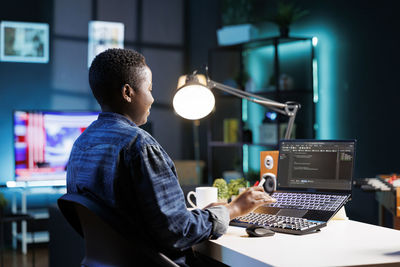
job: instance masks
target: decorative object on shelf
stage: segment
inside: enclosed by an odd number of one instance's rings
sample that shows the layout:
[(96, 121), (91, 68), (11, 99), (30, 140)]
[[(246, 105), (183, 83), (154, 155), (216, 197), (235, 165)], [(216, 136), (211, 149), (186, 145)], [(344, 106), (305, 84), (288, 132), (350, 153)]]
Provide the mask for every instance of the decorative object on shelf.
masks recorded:
[(218, 189), (218, 202), (227, 202), (229, 198), (228, 187), (227, 182), (222, 178), (218, 178), (214, 180), (213, 187), (217, 187)]
[(279, 82), (280, 83), (279, 86), (280, 90), (293, 90), (294, 88), (294, 82), (292, 77), (287, 74), (283, 73), (285, 74), (281, 74)]
[(249, 41), (253, 39), (257, 36), (258, 32), (257, 28), (250, 24), (238, 24), (240, 25), (235, 25), (225, 26), (220, 29), (217, 30), (217, 36), (218, 44), (222, 46), (227, 45), (232, 45), (242, 43)]
[(309, 14), (309, 11), (296, 6), (292, 3), (281, 0), (277, 1), (277, 7), (275, 12), (276, 13), (266, 18), (270, 21), (276, 24), (279, 28), (280, 36), (285, 38), (289, 37), (290, 25), (301, 18)]
[(239, 132), (239, 120), (235, 118), (227, 118), (229, 119), (224, 119), (223, 124), (223, 135), (224, 139), (223, 139), (225, 143), (235, 143), (239, 141), (238, 138)]
[(222, 7), (221, 18), (223, 27), (217, 30), (217, 36), (219, 45), (231, 45), (246, 42), (256, 37), (258, 32), (256, 27), (251, 24), (252, 15), (252, 11), (254, 7), (254, 0), (222, 0)]

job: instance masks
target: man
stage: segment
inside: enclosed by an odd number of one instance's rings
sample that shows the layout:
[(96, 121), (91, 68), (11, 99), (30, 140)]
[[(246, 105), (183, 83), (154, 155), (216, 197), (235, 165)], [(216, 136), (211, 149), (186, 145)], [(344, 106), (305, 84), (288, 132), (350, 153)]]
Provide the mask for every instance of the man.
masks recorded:
[[(140, 242), (149, 242), (180, 265), (187, 265), (187, 255), (191, 256), (191, 246), (209, 238), (217, 238), (226, 232), (230, 220), (251, 211), (260, 205), (274, 201), (260, 188), (253, 188), (246, 191), (229, 204), (221, 205), (214, 204), (207, 208), (188, 211), (185, 205), (185, 199), (179, 184), (173, 162), (164, 150), (150, 134), (138, 127), (147, 122), (151, 106), (154, 100), (152, 96), (152, 74), (142, 55), (132, 50), (124, 49), (110, 49), (95, 57), (89, 71), (89, 81), (93, 94), (103, 110), (97, 120), (91, 124), (77, 140), (74, 145), (69, 160), (67, 176), (67, 192), (82, 194), (115, 211), (120, 216), (120, 220), (128, 222), (128, 230), (140, 232), (144, 225), (147, 233)], [(134, 238), (133, 235), (126, 234), (127, 238)]]

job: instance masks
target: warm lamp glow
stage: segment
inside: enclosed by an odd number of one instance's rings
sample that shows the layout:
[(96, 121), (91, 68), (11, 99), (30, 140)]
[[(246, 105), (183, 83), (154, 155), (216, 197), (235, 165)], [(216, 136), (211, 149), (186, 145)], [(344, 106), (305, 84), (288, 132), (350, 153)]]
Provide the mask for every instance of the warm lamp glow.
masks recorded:
[(298, 103), (289, 101), (282, 103), (262, 97), (258, 95), (231, 87), (211, 80), (203, 75), (199, 74), (198, 75), (196, 70), (193, 74), (181, 76), (178, 81), (178, 85), (177, 90), (173, 99), (173, 106), (178, 115), (189, 120), (197, 120), (205, 117), (213, 110), (215, 103), (215, 98), (210, 88), (214, 88), (261, 105), (281, 114), (285, 115), (289, 117), (288, 125), (286, 129), (285, 139), (289, 139), (297, 112), (301, 105)]
[(215, 103), (215, 99), (210, 89), (206, 87), (199, 84), (192, 84), (181, 88), (177, 91), (173, 99), (173, 106), (176, 112), (182, 117), (191, 120), (195, 120), (200, 119), (206, 116), (213, 110)]
[(178, 82), (177, 88), (179, 89), (184, 86), (190, 84), (186, 84), (189, 82), (190, 83), (195, 83), (201, 85), (207, 86), (207, 80), (205, 76), (201, 74), (197, 74), (193, 75), (187, 76), (189, 75), (183, 75), (179, 77)]

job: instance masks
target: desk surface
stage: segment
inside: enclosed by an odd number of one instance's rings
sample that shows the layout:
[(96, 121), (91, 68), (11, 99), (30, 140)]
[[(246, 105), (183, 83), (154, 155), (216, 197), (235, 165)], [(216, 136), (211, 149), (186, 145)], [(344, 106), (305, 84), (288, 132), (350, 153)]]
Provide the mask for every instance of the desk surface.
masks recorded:
[(387, 264), (400, 267), (400, 231), (349, 220), (332, 220), (319, 232), (301, 236), (277, 233), (270, 237), (251, 238), (246, 235), (245, 228), (229, 226), (228, 233), (216, 240), (209, 240), (195, 246), (195, 250), (231, 266), (327, 266), (375, 265), (380, 264)]

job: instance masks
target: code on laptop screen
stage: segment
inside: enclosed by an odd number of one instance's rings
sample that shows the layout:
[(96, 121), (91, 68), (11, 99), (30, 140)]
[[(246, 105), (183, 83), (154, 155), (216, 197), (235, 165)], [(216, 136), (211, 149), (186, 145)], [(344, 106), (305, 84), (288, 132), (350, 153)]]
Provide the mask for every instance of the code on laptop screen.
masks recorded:
[(278, 187), (291, 188), (329, 189), (336, 190), (350, 190), (353, 175), (355, 148), (355, 141), (325, 141), (317, 140), (313, 141), (289, 140), (281, 141), (280, 147), (278, 167)]

